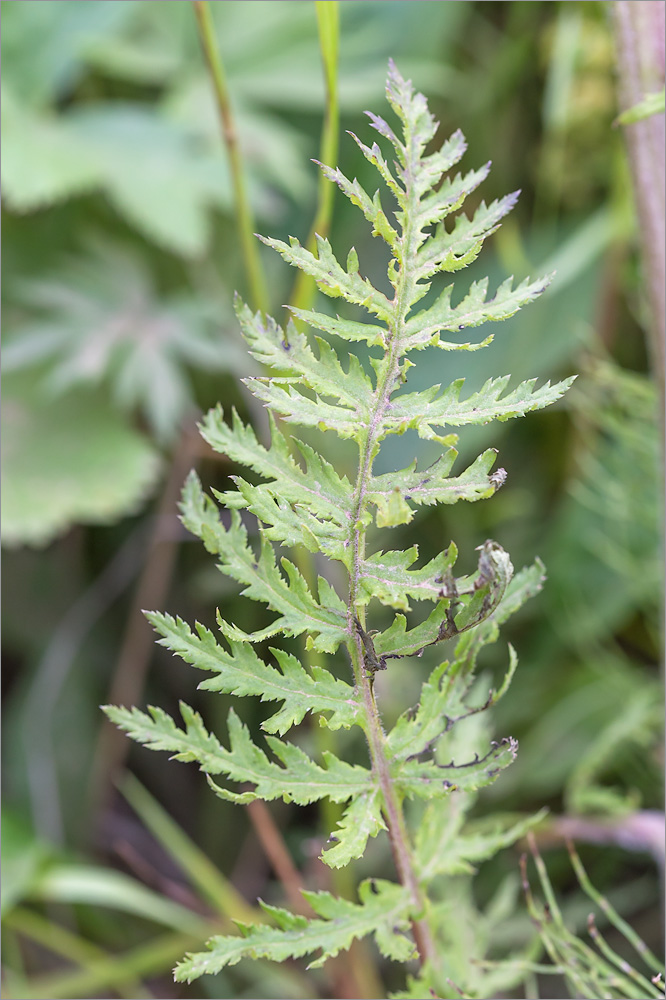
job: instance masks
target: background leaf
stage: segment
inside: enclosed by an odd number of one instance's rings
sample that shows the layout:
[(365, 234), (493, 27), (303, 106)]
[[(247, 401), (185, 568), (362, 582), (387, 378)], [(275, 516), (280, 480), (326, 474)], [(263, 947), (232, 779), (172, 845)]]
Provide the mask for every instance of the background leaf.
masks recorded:
[(97, 393), (77, 390), (58, 400), (47, 398), (34, 375), (17, 374), (4, 378), (3, 409), (3, 539), (6, 544), (44, 544), (73, 523), (103, 523), (137, 508), (154, 483), (160, 468), (158, 455), (146, 439), (120, 420), (110, 405)]

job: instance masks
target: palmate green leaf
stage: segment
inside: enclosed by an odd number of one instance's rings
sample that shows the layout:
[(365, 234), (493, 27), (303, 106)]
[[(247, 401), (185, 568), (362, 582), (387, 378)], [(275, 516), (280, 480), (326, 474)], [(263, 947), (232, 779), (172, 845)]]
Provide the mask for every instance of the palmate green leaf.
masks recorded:
[(146, 617), (161, 636), (159, 642), (196, 668), (211, 672), (215, 675), (198, 686), (203, 690), (222, 692), (239, 696), (257, 696), (263, 701), (283, 701), (283, 707), (273, 716), (261, 724), (266, 732), (284, 734), (289, 728), (300, 723), (308, 712), (327, 712), (326, 725), (331, 729), (348, 728), (358, 721), (359, 705), (353, 688), (324, 669), (314, 666), (309, 673), (292, 655), (277, 649), (272, 651), (279, 665), (279, 669), (261, 660), (248, 643), (229, 642), (230, 652), (217, 642), (212, 632), (197, 622), (196, 635), (182, 619), (159, 613), (148, 613)]
[(137, 741), (155, 750), (164, 750), (173, 754), (175, 759), (184, 762), (197, 762), (205, 774), (223, 774), (232, 781), (240, 784), (251, 783), (254, 789), (238, 793), (210, 782), (216, 793), (223, 799), (239, 803), (246, 803), (259, 798), (269, 801), (280, 798), (285, 801), (305, 805), (326, 797), (335, 802), (342, 802), (371, 790), (373, 781), (370, 771), (358, 765), (351, 765), (328, 753), (323, 754), (325, 768), (318, 765), (299, 748), (276, 737), (268, 736), (265, 741), (281, 763), (276, 763), (253, 741), (247, 728), (231, 708), (228, 717), (230, 748), (226, 749), (215, 736), (206, 730), (200, 716), (184, 703), (180, 703), (181, 712), (186, 728), (181, 730), (169, 715), (159, 708), (149, 706), (147, 714), (139, 710), (104, 706), (104, 710), (111, 721)]
[(402, 887), (383, 880), (376, 879), (363, 881), (359, 887), (359, 903), (336, 898), (326, 892), (304, 892), (304, 897), (317, 915), (315, 919), (293, 914), (286, 910), (261, 904), (278, 927), (240, 925), (241, 937), (214, 937), (208, 943), (208, 952), (190, 955), (175, 969), (175, 980), (190, 982), (204, 974), (214, 974), (244, 958), (264, 958), (279, 962), (319, 952), (319, 957), (310, 963), (309, 968), (320, 967), (328, 959), (349, 948), (353, 940), (372, 934), (382, 954), (396, 961), (407, 961), (415, 955), (413, 943), (406, 935), (409, 924), (410, 907), (408, 892)]
[(190, 130), (183, 124), (177, 123), (147, 103), (100, 102), (89, 101), (75, 106), (67, 115), (68, 124), (76, 139), (99, 162), (103, 175), (103, 188), (110, 202), (124, 219), (152, 242), (167, 250), (186, 257), (201, 256), (207, 248), (211, 232), (211, 208), (230, 206), (230, 186), (225, 166), (211, 151), (201, 149), (193, 140)]
[(3, 96), (6, 87), (11, 87), (31, 107), (43, 107), (59, 102), (68, 103), (84, 75), (89, 48), (100, 38), (108, 38), (124, 28), (131, 16), (131, 5), (105, 0), (99, 3), (82, 5), (74, 0), (61, 0), (60, 4), (8, 4), (3, 7), (2, 72)]
[(46, 395), (64, 395), (81, 385), (107, 386), (116, 404), (133, 415), (141, 414), (158, 440), (167, 444), (180, 432), (183, 419), (193, 406), (188, 369), (192, 367), (216, 372), (238, 365), (240, 340), (219, 338), (219, 313), (213, 317), (209, 306), (177, 295), (166, 297), (158, 295), (144, 259), (129, 245), (87, 237), (83, 251), (38, 280), (21, 281), (12, 292), (22, 307), (24, 318), (6, 329), (5, 370), (23, 368), (50, 361), (42, 380)]
[(94, 190), (101, 182), (102, 172), (99, 161), (61, 118), (33, 108), (19, 101), (10, 85), (3, 81), (2, 122), (3, 143), (1, 161), (5, 207), (17, 212), (30, 212), (52, 205), (67, 198)]
[(160, 472), (160, 457), (148, 440), (130, 425), (126, 418), (114, 408), (105, 393), (77, 387), (63, 397), (55, 398), (44, 391), (44, 369), (40, 368), (3, 374), (2, 423), (2, 491), (3, 507), (2, 540), (5, 545), (45, 545), (75, 524), (112, 523), (138, 509), (154, 488)]
[[(224, 626), (227, 638), (259, 640), (280, 632), (296, 636), (308, 630), (313, 648), (325, 652), (333, 652), (347, 634), (344, 604), (338, 599), (335, 607), (317, 602), (296, 567), (286, 559), (281, 560), (289, 580), (286, 580), (278, 568), (274, 551), (270, 542), (262, 537), (260, 556), (256, 556), (248, 544), (247, 535), (237, 511), (232, 511), (231, 526), (226, 530), (219, 517), (219, 512), (212, 500), (203, 493), (198, 477), (192, 471), (185, 485), (181, 507), (183, 522), (188, 529), (201, 538), (209, 552), (219, 555), (221, 570), (247, 587), (241, 592), (247, 596), (265, 603), (281, 615), (271, 626), (250, 636), (231, 626)], [(329, 602), (334, 596), (333, 590), (327, 586), (325, 592)]]

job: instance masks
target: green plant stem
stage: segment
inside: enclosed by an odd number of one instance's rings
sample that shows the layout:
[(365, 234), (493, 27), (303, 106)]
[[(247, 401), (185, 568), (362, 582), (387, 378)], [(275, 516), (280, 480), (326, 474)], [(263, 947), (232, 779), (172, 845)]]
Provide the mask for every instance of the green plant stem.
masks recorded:
[[(665, 260), (664, 186), (666, 182), (666, 155), (664, 151), (664, 113), (625, 126), (625, 130), (637, 209), (642, 250), (644, 279), (649, 311), (648, 340), (654, 375), (661, 391), (662, 415), (664, 408), (664, 327), (666, 323)], [(651, 92), (661, 90), (664, 83), (664, 2), (634, 3), (616, 0), (613, 6), (616, 39), (621, 111), (632, 108)]]
[[(383, 995), (385, 991), (375, 959), (366, 940), (360, 938), (353, 941), (345, 959), (348, 968), (349, 976), (355, 985), (354, 995), (360, 1000), (370, 1000)], [(338, 897), (354, 901), (357, 897), (357, 885), (358, 881), (355, 877), (354, 866), (351, 864), (344, 867), (330, 869), (331, 883)], [(323, 826), (326, 831), (334, 831), (343, 813), (341, 806), (327, 798), (321, 802), (321, 813)], [(326, 727), (318, 726), (313, 728), (313, 734), (319, 754), (323, 756), (326, 751), (335, 752), (335, 734)], [(309, 650), (307, 656), (311, 655)]]
[(613, 926), (623, 935), (649, 967), (660, 974), (663, 970), (663, 965), (634, 930), (615, 910), (610, 903), (592, 884), (584, 868), (572, 841), (567, 839), (567, 847), (571, 862), (581, 887), (592, 900), (597, 904)]
[[(337, 0), (316, 0), (315, 4), (325, 84), (325, 112), (320, 145), (320, 159), (322, 163), (335, 164), (338, 158), (339, 132), (339, 108), (337, 86), (338, 72), (339, 24), (339, 6)], [(315, 218), (306, 245), (311, 252), (316, 253), (316, 234), (326, 237), (330, 228), (336, 187), (328, 181), (324, 174), (320, 173), (318, 184), (318, 197)], [(303, 309), (311, 308), (317, 291), (315, 281), (303, 271), (298, 271), (290, 301), (291, 305)]]
[[(356, 684), (362, 692), (365, 715), (364, 730), (368, 743), (373, 770), (381, 787), (390, 843), (396, 868), (400, 881), (408, 890), (417, 916), (412, 919), (412, 928), (417, 949), (422, 965), (429, 961), (435, 964), (437, 958), (434, 940), (428, 922), (421, 916), (426, 912), (427, 902), (413, 868), (410, 844), (401, 803), (394, 789), (385, 749), (385, 738), (378, 709), (374, 695), (372, 678), (365, 669), (363, 644), (355, 628), (356, 609), (349, 622), (355, 638), (351, 645), (352, 662)], [(364, 549), (365, 532), (356, 531), (355, 557), (359, 557)], [(350, 607), (355, 608), (357, 574), (351, 581), (350, 596)], [(368, 466), (366, 465), (365, 483), (367, 483)], [(359, 475), (359, 484), (363, 481)]]
[(266, 312), (268, 305), (268, 297), (258, 247), (254, 235), (255, 227), (246, 187), (242, 158), (235, 121), (233, 114), (223, 65), (216, 42), (213, 21), (207, 0), (193, 0), (200, 41), (213, 86), (223, 139), (228, 152), (234, 195), (235, 209), (244, 265), (254, 307)]
[[(416, 915), (412, 919), (412, 930), (422, 966), (428, 961), (436, 967), (437, 957), (434, 939), (429, 925), (424, 915), (427, 908), (427, 901), (416, 876), (412, 862), (411, 848), (401, 803), (395, 792), (384, 748), (384, 735), (370, 679), (361, 668), (362, 685), (367, 724), (366, 730), (374, 772), (377, 776), (382, 792), (390, 842), (397, 872), (401, 882), (409, 892)], [(359, 657), (363, 655), (356, 642), (355, 673), (358, 669)]]
[(608, 963), (618, 969), (622, 975), (618, 975), (618, 982), (625, 991), (627, 996), (639, 990), (646, 1000), (659, 1000), (663, 996), (649, 980), (627, 963), (625, 959), (614, 952), (596, 926), (593, 916), (591, 913), (588, 918), (588, 932), (597, 947)]

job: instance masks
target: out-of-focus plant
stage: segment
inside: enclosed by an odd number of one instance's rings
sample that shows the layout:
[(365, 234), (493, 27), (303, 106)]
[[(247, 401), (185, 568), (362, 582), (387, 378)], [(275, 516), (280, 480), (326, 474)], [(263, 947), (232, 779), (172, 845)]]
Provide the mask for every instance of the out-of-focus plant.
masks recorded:
[(649, 313), (646, 321), (653, 358), (654, 375), (661, 387), (662, 411), (664, 404), (664, 368), (666, 361), (664, 346), (664, 330), (666, 323), (666, 216), (664, 193), (666, 182), (666, 140), (664, 106), (665, 49), (663, 40), (666, 27), (666, 6), (662, 0), (633, 4), (624, 0), (614, 0), (613, 11), (616, 34), (621, 114), (618, 120), (625, 128), (639, 221), (643, 271)]
[(68, 261), (59, 271), (36, 280), (26, 280), (14, 292), (28, 317), (15, 324), (5, 346), (4, 365), (7, 372), (39, 367), (43, 375), (40, 386), (45, 398), (53, 401), (81, 386), (105, 387), (121, 410), (142, 415), (152, 436), (162, 444), (172, 443), (182, 420), (195, 406), (186, 368), (217, 372), (226, 370), (241, 358), (231, 334), (221, 335), (221, 316), (213, 311), (212, 303), (181, 293), (158, 297), (148, 267), (134, 249), (97, 240), (89, 242), (85, 253)]
[(580, 885), (586, 895), (599, 909), (604, 920), (624, 938), (634, 951), (642, 967), (647, 966), (649, 971), (645, 973), (636, 969), (632, 963), (610, 945), (598, 928), (598, 916), (590, 912), (587, 921), (587, 929), (595, 947), (590, 946), (567, 928), (543, 860), (538, 851), (533, 837), (527, 834), (545, 902), (539, 903), (533, 894), (527, 875), (527, 856), (522, 857), (523, 884), (530, 916), (538, 928), (543, 947), (552, 964), (548, 966), (525, 963), (532, 972), (562, 976), (572, 995), (590, 1000), (632, 1000), (639, 996), (648, 1000), (659, 1000), (665, 996), (663, 966), (639, 936), (619, 915), (609, 901), (592, 886), (573, 844), (568, 844), (571, 861)]

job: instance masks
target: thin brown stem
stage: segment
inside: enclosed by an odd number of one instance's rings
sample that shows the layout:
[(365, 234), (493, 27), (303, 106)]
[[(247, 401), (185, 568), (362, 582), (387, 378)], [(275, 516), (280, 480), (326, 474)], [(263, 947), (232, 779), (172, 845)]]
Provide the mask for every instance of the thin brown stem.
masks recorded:
[(297, 912), (312, 915), (312, 911), (302, 895), (302, 891), (305, 887), (300, 874), (293, 862), (282, 836), (265, 802), (258, 800), (248, 803), (247, 811), (255, 832), (292, 908)]
[[(178, 550), (177, 538), (172, 529), (178, 525), (175, 512), (183, 481), (197, 458), (199, 436), (193, 422), (187, 425), (174, 452), (166, 482), (154, 515), (154, 524), (143, 570), (139, 579), (123, 640), (107, 697), (109, 704), (135, 704), (140, 701), (155, 645), (154, 634), (143, 613), (147, 609), (163, 606), (170, 586)], [(110, 795), (114, 778), (123, 764), (129, 751), (129, 745), (120, 730), (105, 721), (100, 733), (92, 770), (91, 789), (97, 812), (103, 809)]]
[(355, 673), (359, 679), (363, 694), (366, 722), (365, 732), (369, 748), (373, 770), (382, 791), (389, 839), (398, 877), (409, 893), (415, 915), (412, 919), (412, 929), (421, 964), (436, 962), (437, 955), (434, 940), (428, 923), (424, 916), (427, 905), (427, 901), (416, 876), (412, 860), (412, 852), (401, 803), (395, 791), (386, 754), (385, 739), (371, 681), (364, 668), (363, 649), (358, 634), (353, 647), (356, 654), (353, 658)]
[[(354, 637), (351, 647), (352, 661), (356, 685), (362, 690), (365, 713), (365, 731), (374, 773), (382, 791), (389, 838), (398, 877), (410, 894), (414, 913), (412, 928), (421, 963), (436, 963), (437, 956), (434, 940), (428, 923), (424, 916), (428, 903), (416, 875), (412, 860), (412, 854), (401, 802), (394, 788), (386, 753), (385, 740), (378, 708), (375, 700), (371, 676), (365, 668), (363, 643), (354, 622), (364, 618), (364, 607), (358, 604), (358, 587), (362, 561), (364, 557), (366, 529), (361, 526), (380, 424), (389, 403), (391, 393), (397, 381), (400, 343), (398, 322), (389, 344), (383, 372), (379, 377), (375, 394), (376, 402), (365, 439), (360, 447), (359, 466), (352, 518), (352, 566), (350, 574), (349, 615), (349, 630)], [(405, 290), (401, 288), (396, 293), (396, 313), (400, 318), (404, 313)]]

